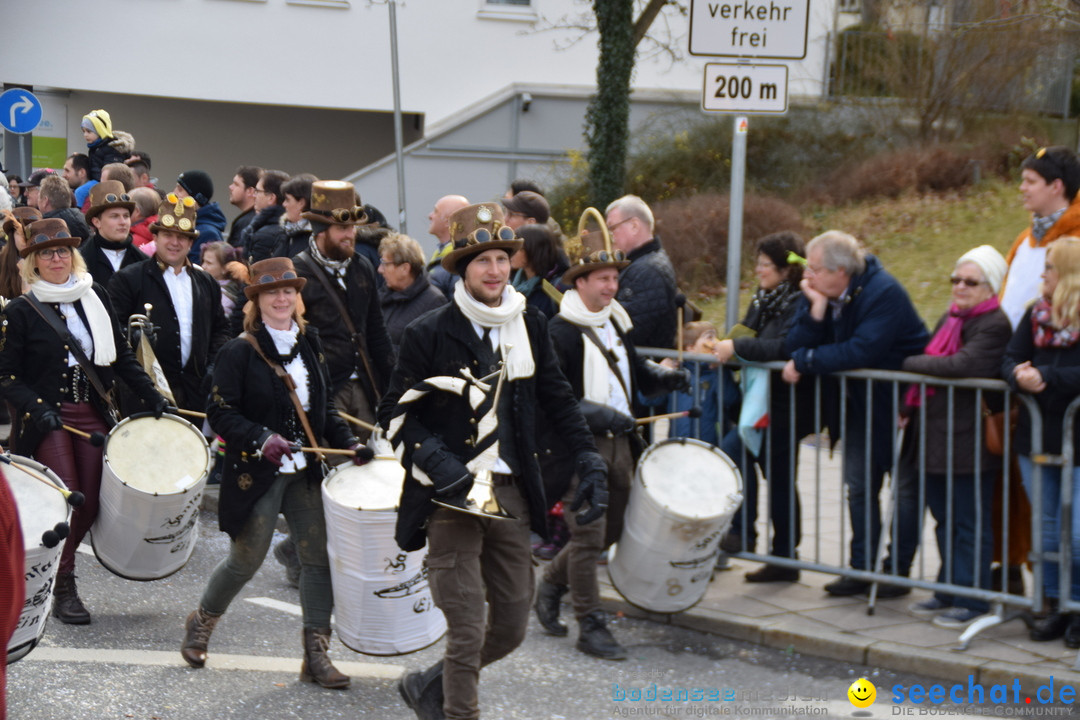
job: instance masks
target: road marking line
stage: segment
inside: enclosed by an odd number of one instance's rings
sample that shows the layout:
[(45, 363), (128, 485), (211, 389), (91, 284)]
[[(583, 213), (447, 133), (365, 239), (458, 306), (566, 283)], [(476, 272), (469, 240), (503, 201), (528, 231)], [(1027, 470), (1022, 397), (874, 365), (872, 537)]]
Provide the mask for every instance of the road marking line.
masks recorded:
[[(149, 666), (188, 667), (177, 651), (165, 651), (71, 648), (39, 646), (19, 662), (68, 662)], [(214, 669), (291, 673), (298, 673), (301, 662), (299, 658), (212, 653), (208, 657), (206, 667)], [(340, 671), (350, 676), (376, 679), (398, 679), (406, 669), (402, 665), (342, 661), (334, 659), (334, 664)]]
[[(297, 617), (302, 617), (302, 607), (299, 605), (265, 597), (256, 597), (252, 598), (246, 598), (245, 601), (268, 608), (281, 611)], [(336, 622), (336, 617), (332, 614), (330, 619), (332, 624)]]

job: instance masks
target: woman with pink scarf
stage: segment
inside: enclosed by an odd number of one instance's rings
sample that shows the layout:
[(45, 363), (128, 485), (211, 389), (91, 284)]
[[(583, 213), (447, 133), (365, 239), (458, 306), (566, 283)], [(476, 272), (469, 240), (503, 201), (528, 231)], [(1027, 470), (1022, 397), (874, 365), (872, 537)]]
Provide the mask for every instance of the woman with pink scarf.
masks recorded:
[[(925, 438), (925, 499), (934, 519), (941, 564), (937, 581), (988, 589), (993, 551), (992, 501), (995, 476), (1000, 470), (1001, 458), (988, 453), (980, 435), (982, 426), (975, 423), (984, 406), (975, 390), (954, 390), (951, 403), (948, 388), (927, 385), (924, 394), (917, 385), (910, 388), (905, 399), (907, 422), (903, 452), (904, 477), (901, 482), (919, 483), (919, 439)], [(901, 369), (905, 371), (948, 378), (999, 377), (1003, 353), (1011, 335), (1011, 326), (996, 297), (1008, 267), (1001, 253), (985, 244), (962, 255), (951, 272), (952, 304), (938, 323), (934, 334), (923, 354), (906, 358)], [(987, 602), (937, 591), (931, 598), (910, 606), (916, 614), (932, 618), (936, 626), (961, 629), (989, 610)], [(1000, 411), (1001, 395), (983, 392), (981, 399)], [(951, 458), (947, 449), (952, 440)]]

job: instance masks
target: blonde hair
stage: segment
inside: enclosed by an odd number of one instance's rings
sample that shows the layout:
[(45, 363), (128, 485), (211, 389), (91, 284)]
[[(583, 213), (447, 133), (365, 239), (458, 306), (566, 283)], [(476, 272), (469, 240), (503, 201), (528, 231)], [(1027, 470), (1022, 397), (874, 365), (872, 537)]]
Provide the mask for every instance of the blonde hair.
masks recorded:
[[(23, 280), (28, 286), (33, 284), (41, 279), (37, 269), (37, 253), (36, 251), (29, 254), (20, 265), (20, 275)], [(88, 273), (86, 264), (80, 252), (74, 247), (69, 247), (71, 252), (72, 264), (72, 272), (78, 276)]]
[[(261, 312), (258, 305), (258, 294), (255, 299), (247, 301), (243, 308), (243, 331), (253, 334), (262, 327), (262, 323)], [(296, 322), (301, 332), (305, 332), (307, 323), (306, 319), (304, 318), (305, 308), (300, 291), (296, 292), (297, 304), (293, 314), (293, 318)]]
[(1080, 238), (1071, 236), (1062, 236), (1049, 245), (1047, 261), (1052, 263), (1058, 274), (1058, 282), (1051, 298), (1051, 321), (1058, 328), (1080, 328)]
[(691, 347), (708, 331), (716, 332), (715, 326), (710, 321), (694, 321), (685, 324), (683, 332), (683, 342), (684, 350)]

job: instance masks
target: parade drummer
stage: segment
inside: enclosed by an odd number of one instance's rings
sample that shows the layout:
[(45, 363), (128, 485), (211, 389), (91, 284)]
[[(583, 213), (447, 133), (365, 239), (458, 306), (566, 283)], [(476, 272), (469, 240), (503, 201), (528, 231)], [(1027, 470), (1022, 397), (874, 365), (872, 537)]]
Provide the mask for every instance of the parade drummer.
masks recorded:
[(102, 448), (94, 446), (89, 438), (64, 430), (65, 426), (87, 433), (105, 433), (117, 420), (112, 403), (114, 380), (118, 375), (158, 417), (168, 408), (166, 399), (159, 394), (135, 358), (112, 309), (108, 295), (102, 287), (94, 283), (78, 251), (79, 238), (71, 236), (64, 220), (53, 218), (30, 223), (21, 273), (30, 290), (6, 305), (0, 325), (0, 394), (13, 406), (12, 453), (32, 457), (54, 471), (70, 489), (84, 494), (85, 504), (74, 509), (55, 584), (52, 614), (66, 624), (88, 624), (92, 618), (78, 596), (75, 580), (75, 551), (97, 517), (103, 462)]
[[(578, 521), (586, 523), (602, 516), (607, 500), (605, 468), (584, 422), (569, 384), (558, 367), (544, 317), (509, 285), (510, 257), (522, 244), (503, 223), (503, 209), (492, 202), (464, 207), (449, 217), (453, 250), (440, 261), (445, 269), (461, 276), (451, 302), (424, 315), (406, 328), (387, 394), (379, 406), (379, 418), (401, 455), (406, 474), (395, 538), (403, 551), (419, 550), (428, 544), (427, 564), (432, 597), (447, 619), (448, 633), (444, 659), (427, 670), (404, 675), (398, 689), (419, 718), (479, 718), (478, 686), (480, 669), (511, 653), (525, 637), (533, 587), (530, 529), (546, 537), (548, 505), (536, 457), (537, 424), (540, 411), (571, 451), (581, 480), (574, 511), (588, 504)], [(484, 517), (436, 505), (433, 500), (462, 508), (475, 479), (468, 462), (497, 446), (490, 469), (494, 496), (510, 519)], [(460, 395), (424, 386), (453, 388), (467, 382), (472, 387)], [(482, 435), (478, 432), (493, 416), (498, 426)], [(502, 374), (504, 384), (498, 392), (496, 376)]]
[(181, 654), (189, 666), (204, 666), (210, 634), (230, 603), (261, 566), (271, 542), (279, 512), (285, 515), (301, 561), (300, 598), (303, 615), (304, 659), (299, 679), (335, 689), (347, 688), (351, 680), (335, 668), (327, 655), (333, 601), (321, 488), (324, 466), (316, 454), (300, 451), (301, 446), (314, 447), (324, 436), (333, 448), (351, 448), (358, 465), (371, 457), (337, 414), (318, 330), (304, 322), (298, 306), (299, 291), (305, 284), (288, 258), (272, 258), (253, 263), (245, 293), (248, 301), (244, 309), (244, 334), (228, 342), (218, 354), (207, 411), (212, 430), (226, 440), (227, 449), (221, 485), (219, 525), (231, 537), (230, 554), (214, 569), (196, 609), (187, 618)]

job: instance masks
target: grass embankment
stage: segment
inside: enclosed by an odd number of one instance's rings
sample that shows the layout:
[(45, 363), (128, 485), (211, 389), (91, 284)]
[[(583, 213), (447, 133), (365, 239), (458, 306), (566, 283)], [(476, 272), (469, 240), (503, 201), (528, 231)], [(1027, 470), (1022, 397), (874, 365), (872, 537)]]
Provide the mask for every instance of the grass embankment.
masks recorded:
[[(1029, 215), (1022, 207), (1016, 183), (991, 179), (962, 193), (935, 195), (905, 195), (895, 199), (869, 201), (842, 207), (811, 208), (803, 211), (808, 238), (829, 229), (840, 229), (851, 233), (864, 242), (869, 250), (881, 259), (886, 269), (904, 285), (928, 327), (932, 327), (948, 306), (950, 294), (949, 276), (956, 260), (969, 249), (986, 243), (1005, 253), (1017, 235), (1029, 222)], [(705, 317), (722, 327), (727, 299), (721, 296), (703, 304)], [(756, 285), (752, 272), (745, 270), (739, 304), (744, 311)], [(752, 259), (744, 258), (744, 267), (752, 266)]]

